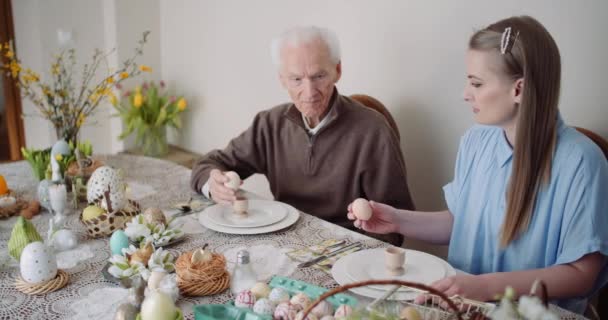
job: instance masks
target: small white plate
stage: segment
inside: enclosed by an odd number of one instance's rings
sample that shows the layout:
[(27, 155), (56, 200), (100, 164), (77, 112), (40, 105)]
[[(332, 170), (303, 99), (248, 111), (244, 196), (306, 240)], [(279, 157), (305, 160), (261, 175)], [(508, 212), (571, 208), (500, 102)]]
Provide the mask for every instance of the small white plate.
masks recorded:
[[(352, 283), (362, 281), (358, 279), (354, 279), (349, 274), (349, 270), (363, 262), (360, 255), (365, 253), (370, 254), (373, 250), (383, 252), (385, 248), (379, 248), (360, 251), (343, 257), (336, 262), (332, 269), (332, 275), (335, 281), (340, 285), (346, 285)], [(353, 292), (362, 296), (373, 298), (380, 298), (393, 286), (367, 286), (357, 288), (349, 289)], [(389, 298), (389, 300), (412, 300), (421, 293), (416, 289), (402, 287)], [(439, 279), (457, 274), (455, 269), (445, 261), (439, 258), (432, 256), (437, 259), (437, 262), (441, 264), (445, 272), (444, 276)], [(381, 263), (382, 268), (384, 261), (383, 255), (381, 259), (375, 258), (376, 263)], [(406, 250), (406, 264), (409, 252), (415, 250)], [(378, 277), (377, 279), (391, 279), (394, 277)], [(364, 258), (369, 261), (374, 258), (369, 256)], [(414, 279), (406, 279), (413, 282), (421, 282)]]
[(226, 227), (239, 228), (254, 228), (266, 226), (276, 223), (284, 219), (287, 215), (287, 209), (279, 203), (275, 201), (261, 200), (248, 200), (248, 207), (247, 214), (243, 215), (235, 212), (232, 206), (228, 205), (213, 205), (206, 209), (208, 219), (215, 224)]
[(206, 228), (223, 233), (239, 235), (248, 235), (269, 233), (284, 229), (292, 225), (298, 221), (300, 214), (298, 210), (287, 204), (280, 202), (272, 201), (286, 208), (287, 214), (284, 219), (276, 223), (270, 225), (254, 228), (240, 228), (228, 227), (216, 224), (209, 219), (207, 215), (207, 211), (210, 207), (199, 213), (198, 218), (200, 224)]

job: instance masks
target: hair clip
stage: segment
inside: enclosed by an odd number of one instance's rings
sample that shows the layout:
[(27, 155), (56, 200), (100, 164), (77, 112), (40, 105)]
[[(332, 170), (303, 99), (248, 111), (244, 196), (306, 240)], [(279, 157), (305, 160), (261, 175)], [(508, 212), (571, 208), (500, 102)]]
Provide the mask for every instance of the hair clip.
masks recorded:
[[(500, 51), (503, 55), (506, 53), (509, 46), (509, 41), (511, 38), (511, 34), (512, 28), (510, 27), (506, 27), (502, 34)], [(513, 46), (519, 35), (519, 31), (515, 34), (515, 38), (513, 40)]]

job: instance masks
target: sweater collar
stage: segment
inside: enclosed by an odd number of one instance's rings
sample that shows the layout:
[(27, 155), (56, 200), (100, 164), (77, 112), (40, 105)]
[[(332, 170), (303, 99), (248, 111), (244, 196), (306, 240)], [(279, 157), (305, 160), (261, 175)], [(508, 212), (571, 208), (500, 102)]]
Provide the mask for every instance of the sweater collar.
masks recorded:
[[(331, 97), (329, 102), (329, 106), (330, 110), (322, 120), (324, 123), (323, 127), (319, 129), (319, 132), (323, 130), (335, 120), (341, 112), (342, 106), (342, 102), (339, 95), (337, 88), (334, 87), (334, 90)], [(294, 103), (291, 103), (288, 107), (284, 113), (284, 117), (285, 117), (304, 129), (306, 129), (301, 112), (297, 109)]]

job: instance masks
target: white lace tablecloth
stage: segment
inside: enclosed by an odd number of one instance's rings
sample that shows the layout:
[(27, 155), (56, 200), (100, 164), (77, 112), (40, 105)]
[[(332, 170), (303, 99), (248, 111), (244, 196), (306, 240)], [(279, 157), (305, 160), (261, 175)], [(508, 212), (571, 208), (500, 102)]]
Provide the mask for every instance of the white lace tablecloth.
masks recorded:
[[(19, 273), (18, 263), (8, 256), (7, 245), (15, 218), (0, 220), (0, 319), (113, 319), (116, 307), (125, 301), (127, 291), (105, 280), (100, 272), (110, 256), (108, 238), (90, 239), (77, 217), (78, 213), (72, 212), (66, 225), (80, 236), (80, 244), (76, 249), (58, 254), (58, 266), (70, 274), (70, 284), (58, 291), (38, 296), (30, 296), (17, 291), (13, 284)], [(186, 240), (168, 248), (175, 256), (208, 243), (215, 251), (225, 253), (230, 271), (238, 250), (247, 248), (251, 254), (254, 268), (261, 280), (268, 280), (274, 275), (285, 276), (329, 288), (337, 287), (336, 283), (330, 275), (313, 268), (300, 269), (284, 254), (279, 255), (275, 253), (303, 248), (326, 239), (347, 239), (359, 241), (369, 248), (388, 246), (382, 242), (342, 228), (303, 213), (297, 223), (291, 227), (276, 233), (250, 236), (238, 236), (219, 233), (204, 228), (196, 220), (196, 215), (179, 218), (185, 220), (184, 229), (187, 235)], [(116, 155), (102, 158), (106, 163), (114, 167), (123, 169), (133, 199), (137, 200), (144, 208), (153, 206), (166, 209), (178, 201), (187, 201), (192, 195), (189, 187), (190, 169), (162, 160), (130, 155)], [(0, 165), (0, 174), (5, 177), (10, 188), (31, 198), (36, 194), (37, 184), (26, 161)], [(181, 297), (177, 304), (184, 312), (186, 319), (193, 319), (192, 306), (199, 304), (224, 303), (232, 299), (227, 289), (225, 293), (209, 297)], [(50, 213), (45, 211), (32, 220), (42, 237), (46, 237)], [(577, 319), (575, 314), (553, 307), (565, 319)]]

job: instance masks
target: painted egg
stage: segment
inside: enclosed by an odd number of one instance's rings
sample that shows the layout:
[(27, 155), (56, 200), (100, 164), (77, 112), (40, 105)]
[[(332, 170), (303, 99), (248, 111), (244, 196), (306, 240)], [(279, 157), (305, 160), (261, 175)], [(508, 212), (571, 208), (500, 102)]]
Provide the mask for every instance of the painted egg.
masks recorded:
[(104, 210), (108, 211), (107, 202), (104, 196), (105, 192), (110, 188), (110, 200), (113, 211), (117, 211), (125, 207), (127, 203), (125, 188), (125, 184), (122, 177), (117, 170), (107, 166), (102, 166), (94, 171), (87, 183), (87, 199), (88, 203), (99, 203)]
[(284, 302), (284, 303), (279, 304), (276, 308), (273, 315), (273, 319), (282, 320), (295, 320), (298, 310), (292, 305), (288, 302)]
[(235, 306), (241, 308), (248, 308), (250, 309), (255, 305), (256, 299), (252, 292), (249, 290), (243, 290), (236, 296), (235, 301)]
[(326, 301), (322, 301), (314, 307), (311, 312), (311, 313), (315, 314), (319, 318), (330, 315), (333, 315), (334, 311), (334, 310), (333, 306), (328, 302)]
[(110, 239), (110, 245), (111, 251), (113, 255), (122, 255), (122, 249), (124, 248), (128, 248), (129, 246), (129, 241), (128, 237), (123, 230), (118, 230), (114, 231)]
[(353, 310), (349, 305), (340, 305), (336, 310), (335, 314), (334, 315), (335, 318), (346, 317), (347, 317), (352, 314)]
[(7, 183), (3, 175), (0, 175), (0, 195), (3, 195), (8, 194), (9, 191)]
[(60, 229), (53, 234), (52, 239), (52, 244), (55, 249), (59, 251), (64, 251), (69, 250), (75, 248), (78, 244), (78, 237), (73, 231), (65, 229)]
[(352, 209), (354, 215), (360, 220), (368, 220), (371, 218), (372, 214), (372, 209), (369, 203), (366, 199), (360, 198), (358, 198), (353, 202)]
[(160, 225), (158, 224), (166, 225), (167, 221), (165, 216), (162, 210), (158, 208), (151, 207), (151, 208), (146, 209), (143, 214), (144, 219), (147, 224), (154, 225)]
[(172, 320), (176, 319), (177, 311), (174, 303), (172, 299), (167, 295), (161, 292), (154, 291), (144, 300), (141, 306), (141, 320)]
[(20, 261), (20, 268), (22, 279), (31, 284), (42, 283), (51, 280), (57, 275), (57, 265), (55, 256), (51, 249), (41, 242), (34, 242), (27, 245), (22, 251)]
[(234, 190), (238, 190), (240, 186), (241, 182), (241, 180), (239, 176), (236, 172), (232, 171), (228, 172), (226, 172), (225, 175), (229, 180), (230, 181), (223, 183), (226, 187)]
[(303, 293), (298, 293), (291, 298), (290, 303), (297, 306), (302, 310), (307, 308), (311, 303), (311, 301), (309, 297)]
[(38, 186), (37, 193), (38, 199), (42, 207), (49, 209), (50, 208), (49, 187), (50, 186), (52, 182), (49, 180), (41, 180)]
[(53, 157), (58, 154), (65, 155), (70, 155), (71, 153), (70, 146), (69, 148), (68, 142), (67, 144), (65, 140), (58, 140), (53, 146), (51, 150), (51, 156), (53, 156)]
[(279, 304), (284, 302), (288, 302), (290, 299), (289, 294), (285, 289), (277, 287), (271, 290), (268, 297), (270, 301), (276, 304)]
[(273, 303), (269, 300), (265, 298), (262, 298), (255, 303), (253, 307), (253, 311), (261, 315), (267, 315), (272, 316), (274, 312), (274, 307)]
[(304, 317), (304, 313), (305, 312), (301, 311), (296, 315), (296, 320), (318, 320), (318, 317), (314, 315), (314, 314), (310, 312), (306, 317), (305, 319)]
[(255, 295), (257, 299), (266, 298), (268, 298), (269, 294), (271, 290), (269, 286), (265, 283), (261, 282), (257, 282), (251, 289), (251, 292)]

